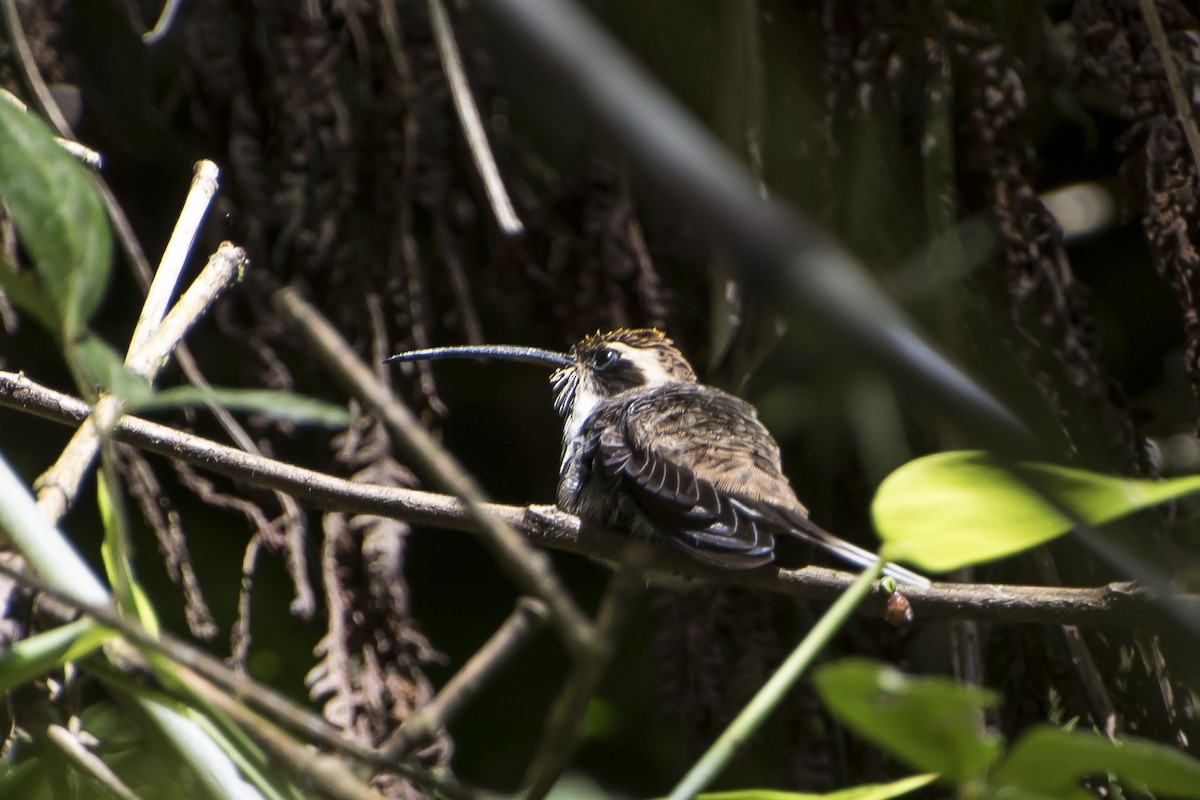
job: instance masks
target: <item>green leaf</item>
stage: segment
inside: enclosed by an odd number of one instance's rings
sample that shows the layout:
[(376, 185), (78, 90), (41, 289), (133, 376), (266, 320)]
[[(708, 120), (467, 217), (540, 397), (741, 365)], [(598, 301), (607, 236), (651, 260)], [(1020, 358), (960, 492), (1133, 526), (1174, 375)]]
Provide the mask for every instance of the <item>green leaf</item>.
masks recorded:
[(303, 425), (313, 425), (331, 428), (343, 428), (350, 423), (350, 416), (344, 407), (295, 393), (270, 390), (183, 386), (156, 391), (149, 381), (125, 367), (123, 355), (97, 336), (89, 335), (79, 339), (75, 360), (82, 368), (88, 379), (102, 390), (120, 398), (127, 411), (202, 407), (211, 402), (230, 410), (261, 414)]
[(299, 424), (308, 424), (331, 428), (342, 428), (349, 424), (350, 416), (344, 407), (295, 393), (270, 390), (180, 386), (145, 395), (130, 403), (130, 407), (142, 410), (148, 409), (203, 406), (211, 401), (230, 410), (263, 414), (273, 418), (286, 420)]
[(958, 785), (986, 769), (1000, 754), (1000, 739), (978, 728), (978, 711), (996, 706), (998, 698), (995, 693), (939, 677), (911, 677), (887, 665), (864, 659), (844, 659), (820, 668), (813, 675), (814, 685), (824, 704), (839, 721), (908, 765), (923, 772), (936, 773)]
[(107, 393), (117, 396), (127, 407), (136, 405), (153, 396), (154, 389), (148, 380), (125, 367), (123, 355), (98, 336), (87, 334), (77, 340), (77, 345), (73, 353), (75, 362), (81, 369), (90, 383)]
[(0, 96), (0, 201), (5, 205), (57, 312), (60, 329), (68, 341), (82, 327), (99, 303), (107, 285), (112, 253), (111, 229), (96, 186), (84, 167), (55, 142), (53, 133), (40, 119)]
[(60, 667), (66, 663), (81, 659), (96, 649), (112, 636), (112, 632), (89, 619), (81, 619), (19, 641), (0, 656), (0, 692), (4, 692)]
[(908, 793), (931, 783), (937, 778), (936, 773), (910, 776), (885, 784), (866, 784), (822, 794), (755, 789), (701, 794), (697, 796), (697, 800), (888, 800)]
[(58, 332), (58, 314), (53, 301), (48, 293), (33, 272), (17, 272), (14, 266), (6, 263), (0, 258), (0, 288), (14, 304), (35, 318), (43, 327), (52, 332)]
[(1011, 787), (1051, 797), (1074, 797), (1079, 791), (1079, 780), (1090, 777), (1113, 775), (1129, 788), (1172, 797), (1200, 798), (1200, 761), (1170, 746), (1143, 739), (1125, 737), (1116, 742), (1095, 733), (1066, 731), (1049, 725), (1032, 729), (1019, 739), (993, 775), (991, 781), (996, 787)]
[(114, 590), (114, 597), (119, 607), (127, 613), (134, 615), (150, 635), (157, 636), (160, 629), (155, 610), (134, 572), (123, 498), (114, 494), (115, 482), (112, 477), (116, 473), (107, 462), (103, 465), (97, 476), (97, 495), (100, 514), (104, 529), (104, 536), (101, 546), (101, 554), (108, 578)]
[[(946, 571), (1008, 556), (1046, 542), (1066, 533), (1073, 527), (1069, 519), (985, 453), (978, 451), (955, 451), (919, 458), (898, 468), (879, 487), (871, 507), (874, 524), (884, 543), (884, 557), (894, 560), (902, 560), (929, 571)], [(1018, 467), (1037, 486), (1090, 525), (1099, 525), (1142, 509), (1200, 491), (1200, 475), (1154, 481), (1113, 477), (1083, 470), (1038, 463), (1022, 463)]]

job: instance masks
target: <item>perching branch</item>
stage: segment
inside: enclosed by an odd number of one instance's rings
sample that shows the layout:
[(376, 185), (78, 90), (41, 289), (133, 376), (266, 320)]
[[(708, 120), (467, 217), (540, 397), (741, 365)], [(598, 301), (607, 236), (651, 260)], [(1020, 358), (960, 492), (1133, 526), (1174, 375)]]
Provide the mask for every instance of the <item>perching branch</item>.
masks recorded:
[(552, 623), (577, 658), (589, 659), (601, 644), (596, 638), (594, 627), (574, 601), (544, 555), (532, 549), (507, 521), (490, 512), (479, 485), (434, 439), (405, 405), (376, 376), (328, 321), (293, 289), (286, 288), (274, 293), (274, 303), (304, 335), (316, 354), (334, 376), (380, 418), (391, 434), (413, 459), (416, 469), (440, 487), (463, 499), (465, 510), (474, 523), (470, 530), (477, 534), (509, 575), (523, 589), (546, 603)]
[[(215, 472), (247, 484), (279, 490), (317, 508), (376, 515), (444, 529), (476, 532), (480, 529), (459, 500), (448, 495), (353, 482), (242, 451), (127, 414), (112, 431), (115, 439)], [(1086, 588), (937, 583), (927, 589), (904, 589), (918, 619), (963, 618), (1012, 623), (1065, 624), (1110, 628), (1144, 628), (1156, 608), (1153, 599), (1128, 582)], [(799, 597), (830, 600), (846, 590), (855, 574), (814, 566), (793, 569), (775, 568), (747, 571), (724, 571), (708, 567), (666, 547), (655, 547), (649, 561), (651, 579), (694, 580), (746, 587)], [(485, 504), (484, 508), (537, 544), (610, 562), (620, 562), (628, 539), (617, 533), (585, 524), (552, 506), (517, 506)], [(64, 424), (79, 425), (92, 411), (86, 403), (38, 384), (19, 374), (0, 371), (0, 404)], [(888, 595), (876, 590), (862, 607), (866, 613), (884, 615)], [(1200, 614), (1200, 595), (1186, 594), (1173, 598), (1180, 607)]]

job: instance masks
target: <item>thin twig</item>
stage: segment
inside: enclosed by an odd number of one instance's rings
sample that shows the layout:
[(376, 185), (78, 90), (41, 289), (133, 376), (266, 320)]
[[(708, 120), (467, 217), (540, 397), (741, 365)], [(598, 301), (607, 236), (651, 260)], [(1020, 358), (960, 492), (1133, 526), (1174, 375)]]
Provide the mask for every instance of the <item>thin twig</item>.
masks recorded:
[[(313, 751), (307, 742), (297, 741), (269, 722), (253, 714), (235, 698), (209, 685), (198, 677), (191, 686), (217, 709), (233, 720), (275, 758), (285, 764), (293, 774), (316, 785), (333, 800), (344, 800), (351, 797), (380, 798), (372, 791), (366, 794), (366, 787), (338, 757)], [(375, 753), (347, 752), (378, 768), (395, 773), (410, 782), (429, 790), (432, 795), (450, 800), (501, 800), (488, 792), (464, 785), (446, 773), (418, 768), (395, 762), (386, 763)]]
[(126, 360), (127, 367), (143, 377), (152, 378), (165, 364), (171, 353), (195, 323), (203, 316), (222, 293), (241, 279), (243, 271), (249, 262), (244, 249), (225, 241), (209, 259), (205, 267), (142, 346)]
[(3, 0), (2, 5), (6, 25), (9, 31), (9, 40), (17, 59), (18, 64), (39, 110), (61, 137), (74, 141), (76, 137), (39, 71), (18, 13), (15, 0)]
[[(82, 603), (100, 609), (112, 602), (108, 591), (55, 525), (44, 515), (23, 483), (0, 456), (0, 496), (5, 500), (0, 505), (0, 530), (27, 561), (57, 589)], [(189, 718), (151, 697), (133, 696), (132, 700), (152, 721), (159, 730), (173, 745), (209, 792), (218, 797), (239, 797), (250, 798), (260, 796), (241, 779), (228, 755)]]
[(506, 522), (487, 511), (484, 495), (475, 482), (426, 430), (408, 408), (383, 384), (328, 322), (293, 289), (282, 289), (274, 295), (275, 304), (305, 336), (325, 365), (342, 384), (374, 412), (413, 459), (418, 470), (440, 487), (462, 498), (468, 512), (476, 523), (475, 529), (505, 570), (524, 590), (544, 601), (550, 610), (552, 623), (577, 657), (588, 658), (592, 654), (594, 634), (593, 626), (571, 598), (553, 570), (547, 557), (533, 548)]
[[(18, 65), (34, 97), (35, 106), (62, 138), (73, 141), (76, 137), (40, 73), (33, 57), (18, 14), (15, 0), (0, 0), (12, 44), (18, 56)], [(135, 273), (145, 286), (149, 284), (151, 273), (150, 265), (126, 215), (106, 182), (98, 174), (93, 176), (122, 247), (134, 267)]]
[[(1060, 629), (1070, 656), (1070, 662), (1077, 674), (1091, 712), (1093, 723), (1107, 736), (1114, 738), (1119, 734), (1119, 716), (1095, 658), (1080, 628), (1074, 625), (1061, 625)], [(1032, 553), (1032, 560), (1040, 579), (1054, 585), (1062, 582), (1056, 565), (1047, 548), (1039, 548)]]
[[(304, 544), (305, 518), (294, 498), (277, 490), (273, 492), (282, 512), (280, 527), (285, 531), (288, 544), (287, 565), (293, 584), (294, 596), (289, 606), (290, 612), (304, 619), (310, 619), (316, 610), (316, 599), (308, 575), (308, 567)], [(221, 427), (235, 444), (243, 450), (254, 455), (261, 455), (261, 451), (250, 435), (232, 413), (207, 392), (211, 387), (192, 354), (184, 343), (175, 352), (176, 362), (189, 383), (206, 393), (205, 404)]]
[(203, 160), (196, 163), (192, 184), (150, 286), (127, 350), (127, 362), (158, 328), (166, 312), (197, 234), (218, 187), (219, 170), (212, 161)]
[(485, 129), (471, 90), (449, 18), (442, 0), (428, 0), (428, 11), (439, 54), (462, 129), (491, 208), (501, 231), (508, 237), (522, 236), (524, 227), (505, 188), (488, 141)]
[(776, 708), (829, 642), (870, 593), (872, 584), (882, 573), (885, 563), (881, 560), (856, 578), (827, 611), (749, 702), (670, 793), (668, 800), (691, 800), (706, 788), (763, 723), (766, 717)]
[(156, 23), (153, 28), (142, 35), (143, 43), (148, 46), (156, 44), (168, 34), (182, 4), (182, 0), (166, 0)]
[[(72, 139), (74, 135), (39, 73), (31, 54), (13, 2), (0, 0), (3, 4), (6, 20), (19, 56), (19, 64), (34, 96), (39, 109), (63, 138)], [(143, 288), (149, 290), (154, 274), (126, 214), (111, 189), (100, 175), (94, 175), (96, 185), (123, 250), (130, 261), (135, 277)], [(311, 588), (304, 579), (305, 567), (300, 549), (293, 546), (289, 565), (293, 573), (296, 595), (291, 607), (293, 612), (305, 617), (311, 616), (316, 604)], [(223, 408), (210, 399), (206, 401), (222, 426), (234, 441), (249, 452), (259, 452), (242, 426)], [(202, 389), (209, 385), (188, 349), (181, 342), (177, 352), (180, 367), (189, 383)], [(168, 0), (158, 24), (147, 36), (147, 43), (152, 44), (155, 31), (165, 33), (179, 4), (173, 0)], [(55, 498), (47, 498), (46, 502), (55, 504), (46, 510), (56, 518), (61, 517), (74, 497), (64, 497), (61, 504)], [(285, 496), (276, 494), (286, 518), (292, 520), (299, 518), (295, 504)]]
[(57, 724), (47, 726), (45, 733), (47, 740), (55, 745), (80, 772), (94, 781), (112, 796), (121, 800), (142, 800), (139, 796), (122, 781), (105, 762), (94, 753), (87, 749), (81, 741), (67, 729)]
[(521, 597), (514, 611), (480, 649), (447, 683), (431, 702), (414, 713), (393, 733), (379, 750), (386, 759), (398, 759), (410, 751), (428, 742), (456, 716), (460, 709), (476, 697), (486, 681), (541, 629), (548, 615), (545, 605), (533, 598)]
[[(210, 259), (209, 263), (145, 344), (126, 361), (129, 370), (151, 380), (187, 332), (240, 273), (246, 262), (244, 250), (225, 242)], [(62, 517), (77, 495), (82, 481), (98, 453), (101, 431), (110, 425), (120, 413), (121, 401), (114, 395), (105, 395), (98, 404), (93, 419), (80, 426), (58, 459), (37, 481), (39, 507), (48, 519), (56, 521)]]
[(1162, 65), (1175, 109), (1176, 118), (1183, 129), (1193, 158), (1193, 170), (1200, 172), (1200, 133), (1195, 122), (1193, 106), (1186, 93), (1155, 0), (1138, 0), (1154, 48)]
[(765, 200), (744, 168), (576, 2), (569, 0), (480, 0), (471, 7), (490, 28), (496, 43), (540, 76), (539, 91), (552, 90), (574, 122), (584, 121), (609, 138), (629, 159), (639, 181), (678, 219), (726, 248), (752, 290), (794, 312), (809, 333), (838, 339), (843, 362), (878, 369), (918, 406), (971, 432), (979, 444), (1002, 453), (1037, 451), (1037, 441), (1007, 407), (930, 345), (908, 316), (884, 291), (858, 260), (815, 223), (781, 204)]
[(78, 142), (62, 137), (55, 136), (56, 143), (90, 169), (94, 171), (101, 169), (103, 165), (103, 158), (100, 153)]
[(300, 778), (302, 785), (309, 786), (331, 800), (386, 800), (383, 796), (352, 773), (344, 762), (335, 756), (314, 751), (304, 743), (298, 741), (271, 723), (255, 715), (231, 697), (221, 692), (205, 692), (202, 682), (197, 688), (214, 707), (231, 719), (261, 747), (273, 762), (283, 766), (289, 774)]
[[(203, 650), (165, 631), (152, 635), (135, 619), (122, 616), (110, 607), (83, 603), (31, 574), (0, 563), (0, 573), (43, 595), (38, 612), (63, 622), (73, 619), (78, 611), (120, 634), (124, 639), (139, 649), (164, 656), (178, 666), (180, 680), (190, 689), (200, 690), (205, 700), (211, 701), (219, 694), (260, 714), (265, 718), (316, 745), (321, 746), (377, 768), (393, 771), (414, 782), (464, 800), (480, 797), (479, 793), (442, 774), (432, 774), (427, 770), (404, 763), (395, 757), (367, 747), (346, 737), (323, 718), (247, 675), (232, 668)], [(150, 671), (149, 665), (135, 652), (128, 651), (121, 654), (122, 661), (132, 669)]]
[(602, 646), (593, 658), (578, 661), (550, 711), (542, 737), (526, 776), (526, 800), (542, 800), (549, 792), (575, 753), (583, 736), (582, 721), (587, 708), (617, 649), (621, 630), (645, 587), (645, 573), (650, 551), (640, 542), (628, 548), (616, 572), (610, 580), (597, 617), (597, 635)]
[[(312, 507), (381, 516), (450, 530), (477, 531), (479, 526), (459, 499), (448, 495), (353, 482), (253, 454), (127, 414), (111, 432), (120, 441), (215, 472), (249, 485), (280, 490)], [(1112, 629), (1143, 628), (1155, 618), (1156, 601), (1129, 582), (1087, 588), (938, 583), (927, 589), (904, 588), (918, 619), (968, 618), (1008, 623), (1071, 624)], [(654, 547), (649, 568), (650, 579), (697, 580), (758, 589), (796, 597), (828, 599), (838, 596), (854, 579), (854, 574), (820, 567), (731, 571), (708, 567), (666, 547)], [(540, 545), (617, 563), (629, 545), (628, 537), (588, 525), (552, 506), (518, 506), (486, 504), (482, 507)], [(0, 371), (0, 404), (64, 424), (77, 425), (87, 419), (92, 409), (83, 401), (41, 386), (20, 374)], [(866, 613), (883, 617), (889, 595), (879, 591), (862, 606)], [(1179, 607), (1200, 615), (1200, 594), (1180, 594), (1173, 598)]]

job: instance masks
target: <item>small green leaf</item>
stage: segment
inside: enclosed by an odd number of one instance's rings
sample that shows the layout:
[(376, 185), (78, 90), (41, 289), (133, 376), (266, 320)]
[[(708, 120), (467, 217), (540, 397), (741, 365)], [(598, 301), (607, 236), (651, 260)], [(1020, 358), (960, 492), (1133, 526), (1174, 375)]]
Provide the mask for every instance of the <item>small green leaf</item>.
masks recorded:
[(160, 628), (154, 608), (137, 579), (133, 568), (131, 547), (129, 543), (127, 520), (122, 497), (114, 495), (112, 477), (116, 472), (105, 462), (97, 476), (97, 497), (100, 514), (104, 529), (104, 536), (101, 546), (101, 556), (118, 606), (127, 613), (135, 616), (150, 635), (157, 636)]
[(261, 414), (277, 419), (287, 420), (299, 424), (308, 424), (331, 428), (342, 428), (349, 424), (350, 416), (344, 407), (295, 393), (269, 390), (181, 386), (165, 389), (139, 398), (129, 406), (140, 410), (160, 408), (193, 407), (206, 405), (210, 401), (230, 410)]
[(885, 784), (865, 784), (822, 794), (755, 789), (701, 794), (697, 796), (697, 800), (888, 800), (908, 793), (931, 783), (937, 778), (936, 773), (910, 776)]
[(889, 666), (864, 659), (844, 659), (820, 668), (813, 675), (814, 685), (824, 704), (839, 721), (908, 765), (923, 772), (937, 773), (950, 781), (960, 784), (983, 771), (996, 759), (1000, 751), (999, 737), (978, 729), (978, 711), (996, 706), (998, 699), (995, 693), (939, 677), (911, 677)]
[(60, 328), (67, 341), (83, 326), (101, 300), (108, 281), (112, 251), (111, 231), (102, 201), (92, 179), (83, 166), (54, 141), (53, 133), (41, 120), (4, 98), (0, 98), (0, 202), (4, 203), (39, 276), (58, 313)]
[[(1018, 478), (981, 451), (955, 451), (919, 458), (898, 468), (879, 487), (871, 507), (874, 524), (884, 543), (884, 556), (890, 559), (902, 560), (930, 571), (943, 571), (1002, 558), (1049, 541), (1070, 531), (1072, 522)], [(1200, 475), (1154, 481), (1121, 478), (1048, 464), (1025, 463), (1018, 466), (1042, 492), (1046, 492), (1088, 524), (1099, 525), (1159, 503), (1200, 491)]]
[(123, 355), (97, 335), (87, 334), (77, 339), (77, 345), (73, 351), (74, 361), (82, 370), (89, 382), (104, 392), (117, 396), (127, 407), (136, 405), (153, 395), (154, 389), (148, 380), (125, 367)]
[(89, 619), (81, 619), (22, 640), (0, 655), (0, 692), (4, 692), (60, 667), (66, 663), (81, 659), (96, 649), (112, 636), (112, 632)]
[(1052, 797), (1072, 797), (1079, 789), (1079, 783), (1083, 778), (1114, 775), (1128, 788), (1153, 794), (1175, 797), (1200, 798), (1200, 761), (1170, 746), (1143, 739), (1125, 737), (1116, 742), (1095, 733), (1065, 731), (1051, 726), (1041, 726), (1031, 730), (1019, 739), (991, 777), (993, 787), (1010, 787)]

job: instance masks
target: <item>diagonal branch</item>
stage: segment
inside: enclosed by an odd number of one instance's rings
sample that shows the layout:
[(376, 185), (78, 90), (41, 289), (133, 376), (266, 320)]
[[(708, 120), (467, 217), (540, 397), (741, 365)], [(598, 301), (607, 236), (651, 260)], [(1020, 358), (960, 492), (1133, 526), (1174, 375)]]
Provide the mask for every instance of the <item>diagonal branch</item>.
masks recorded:
[(463, 499), (466, 511), (475, 523), (471, 531), (482, 535), (481, 539), (509, 575), (526, 591), (545, 602), (551, 615), (550, 619), (575, 656), (588, 660), (600, 644), (596, 641), (594, 627), (561, 583), (545, 555), (532, 549), (507, 521), (489, 512), (481, 489), (470, 475), (440, 445), (419, 422), (415, 416), (376, 376), (326, 319), (293, 289), (282, 289), (274, 295), (275, 304), (304, 335), (328, 370), (381, 420), (394, 438), (411, 455), (418, 470), (437, 485)]

